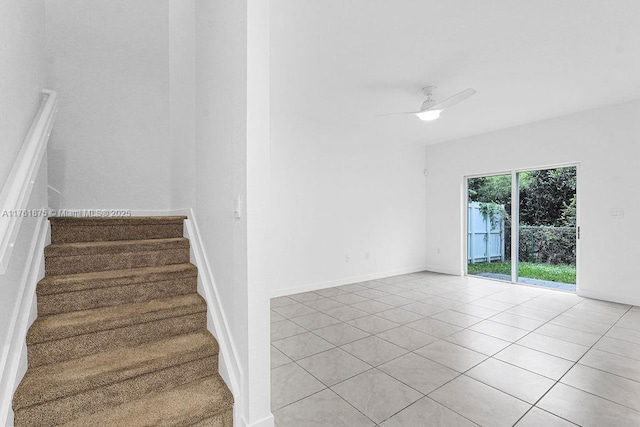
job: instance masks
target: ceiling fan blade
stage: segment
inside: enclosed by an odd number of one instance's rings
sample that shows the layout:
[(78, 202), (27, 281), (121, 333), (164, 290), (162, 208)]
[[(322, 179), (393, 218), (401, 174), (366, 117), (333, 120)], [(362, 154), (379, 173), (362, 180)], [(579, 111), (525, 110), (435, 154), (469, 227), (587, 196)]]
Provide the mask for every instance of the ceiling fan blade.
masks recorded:
[(388, 116), (397, 115), (403, 115), (416, 114), (422, 112), (420, 111), (417, 111), (413, 112), (406, 112), (388, 113), (378, 114), (373, 117), (376, 117)]
[(432, 110), (443, 110), (447, 108), (451, 107), (467, 99), (475, 94), (477, 90), (469, 88), (460, 92), (429, 108), (423, 111)]

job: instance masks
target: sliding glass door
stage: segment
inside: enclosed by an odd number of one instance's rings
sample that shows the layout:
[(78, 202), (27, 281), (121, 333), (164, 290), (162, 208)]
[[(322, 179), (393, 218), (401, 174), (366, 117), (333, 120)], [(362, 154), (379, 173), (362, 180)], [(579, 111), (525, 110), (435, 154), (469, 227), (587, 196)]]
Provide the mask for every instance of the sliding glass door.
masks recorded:
[(577, 228), (576, 220), (577, 204), (577, 167), (571, 166), (527, 171), (516, 171), (506, 174), (471, 177), (467, 179), (467, 274), (530, 285), (569, 290), (575, 290), (576, 280)]

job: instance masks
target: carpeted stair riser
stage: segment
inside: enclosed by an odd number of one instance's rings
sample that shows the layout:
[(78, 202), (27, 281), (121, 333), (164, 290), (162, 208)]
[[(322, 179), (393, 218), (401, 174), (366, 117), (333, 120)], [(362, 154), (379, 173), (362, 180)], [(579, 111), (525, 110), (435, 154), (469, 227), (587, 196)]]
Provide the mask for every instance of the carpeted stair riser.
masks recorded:
[(118, 218), (51, 218), (51, 243), (91, 242), (104, 241), (160, 239), (179, 237), (183, 237), (183, 221), (187, 217), (179, 216), (172, 217), (140, 217)]
[(130, 378), (111, 384), (101, 384), (95, 388), (41, 403), (15, 411), (15, 421), (17, 426), (29, 426), (46, 427), (60, 424), (131, 401), (146, 395), (170, 389), (210, 376), (218, 371), (217, 356), (216, 355), (155, 370), (151, 372)]
[(155, 426), (159, 427), (178, 426), (209, 426), (232, 427), (232, 411), (233, 397), (218, 374), (157, 394), (147, 396), (137, 401), (127, 403), (110, 411), (97, 412), (89, 416), (80, 418), (64, 425), (66, 427), (101, 427), (124, 426)]
[(126, 270), (117, 270), (74, 275), (46, 277), (38, 283), (37, 292), (38, 313), (42, 316), (123, 304), (144, 302), (154, 299), (187, 294), (197, 292), (197, 269), (191, 264), (177, 264), (165, 266)]
[(195, 293), (197, 289), (197, 278), (193, 277), (176, 280), (137, 284), (128, 286), (111, 287), (100, 289), (91, 289), (84, 291), (38, 296), (38, 313), (43, 316), (97, 308), (128, 303), (136, 303), (148, 301), (153, 299)]
[(178, 335), (191, 333), (206, 329), (207, 318), (206, 311), (189, 315), (165, 319), (97, 332), (35, 344), (28, 344), (28, 367), (34, 367), (64, 361), (71, 359), (117, 348), (128, 347)]
[[(53, 276), (135, 268), (188, 263), (190, 257), (188, 241), (184, 239), (164, 247), (160, 245), (146, 245), (148, 249), (143, 249), (133, 246), (129, 248), (122, 245), (118, 247), (103, 247), (99, 248), (91, 247), (77, 248), (73, 250), (64, 251), (70, 255), (59, 255), (60, 250), (52, 251), (46, 251), (54, 245), (48, 246), (45, 250), (45, 268), (47, 276)], [(58, 246), (53, 249), (60, 249)]]
[(152, 300), (144, 303), (132, 304), (81, 311), (43, 317), (36, 319), (27, 334), (27, 345), (30, 345), (103, 331), (126, 327), (138, 324), (197, 313), (206, 313), (206, 302), (197, 294), (188, 295)]

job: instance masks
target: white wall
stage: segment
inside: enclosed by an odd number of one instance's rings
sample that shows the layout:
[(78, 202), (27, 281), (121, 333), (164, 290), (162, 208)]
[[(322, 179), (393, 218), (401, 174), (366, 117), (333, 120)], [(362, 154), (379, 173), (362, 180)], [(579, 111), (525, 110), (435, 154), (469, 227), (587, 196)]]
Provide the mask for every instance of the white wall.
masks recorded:
[(169, 0), (94, 0), (47, 0), (47, 51), (50, 69), (48, 86), (59, 93), (60, 109), (49, 152), (50, 185), (62, 192), (61, 207), (79, 208), (169, 209), (171, 203), (172, 137), (179, 133), (170, 116)]
[(423, 146), (380, 138), (363, 140), (360, 135), (346, 131), (338, 124), (311, 121), (302, 117), (292, 117), (281, 113), (279, 91), (287, 89), (272, 87), (271, 158), (272, 207), (271, 250), (271, 292), (273, 296), (287, 294), (423, 269), (425, 265), (425, 179), (423, 172), (425, 165)]
[(44, 50), (45, 34), (44, 29), (45, 15), (44, 0), (32, 0), (28, 1), (4, 1), (0, 3), (0, 148), (3, 152), (0, 156), (0, 189), (4, 183), (19, 151), (40, 103), (44, 80)]
[[(263, 238), (266, 218), (264, 205), (268, 184), (268, 156), (268, 120), (268, 94), (263, 79), (268, 76), (268, 60), (263, 59), (268, 52), (268, 3), (258, 0), (238, 1), (196, 0), (197, 30), (197, 69), (196, 211), (202, 238), (211, 265), (226, 319), (238, 354), (240, 395), (236, 397), (236, 418), (239, 425), (273, 426), (273, 419), (270, 413), (269, 356), (269, 312), (268, 289), (263, 269), (265, 245)], [(237, 198), (242, 200), (239, 219), (234, 217)]]
[(169, 0), (169, 93), (171, 152), (171, 184), (170, 203), (172, 209), (181, 209), (195, 206), (195, 184), (196, 180), (195, 161), (196, 113), (196, 29), (195, 0)]
[[(579, 162), (578, 193), (578, 218), (581, 229), (578, 259), (578, 293), (585, 296), (640, 305), (640, 295), (635, 262), (640, 256), (640, 200), (637, 196), (640, 191), (637, 175), (637, 169), (640, 141), (640, 101), (534, 123), (501, 131), (427, 147), (426, 153), (429, 175), (427, 179), (427, 259), (430, 270), (455, 274), (463, 273), (463, 223), (462, 216), (465, 197), (463, 193), (463, 177), (467, 175), (489, 173), (514, 169), (543, 167), (561, 163)], [(623, 208), (625, 213), (624, 219), (614, 219), (611, 215), (611, 208)]]

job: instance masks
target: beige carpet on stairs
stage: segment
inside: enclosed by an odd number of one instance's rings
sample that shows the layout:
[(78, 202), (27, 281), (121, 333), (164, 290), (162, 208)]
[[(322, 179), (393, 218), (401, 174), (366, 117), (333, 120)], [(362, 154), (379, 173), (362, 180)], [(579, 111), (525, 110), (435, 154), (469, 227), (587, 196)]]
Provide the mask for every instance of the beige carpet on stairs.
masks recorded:
[(218, 372), (218, 343), (206, 329), (207, 305), (197, 292), (197, 268), (189, 262), (189, 241), (183, 237), (184, 216), (166, 217), (96, 218), (50, 218), (52, 243), (45, 248), (45, 276), (37, 285), (38, 317), (27, 333), (28, 369), (13, 398), (15, 426), (112, 426), (125, 427), (148, 426), (186, 426), (233, 427), (233, 397)]

